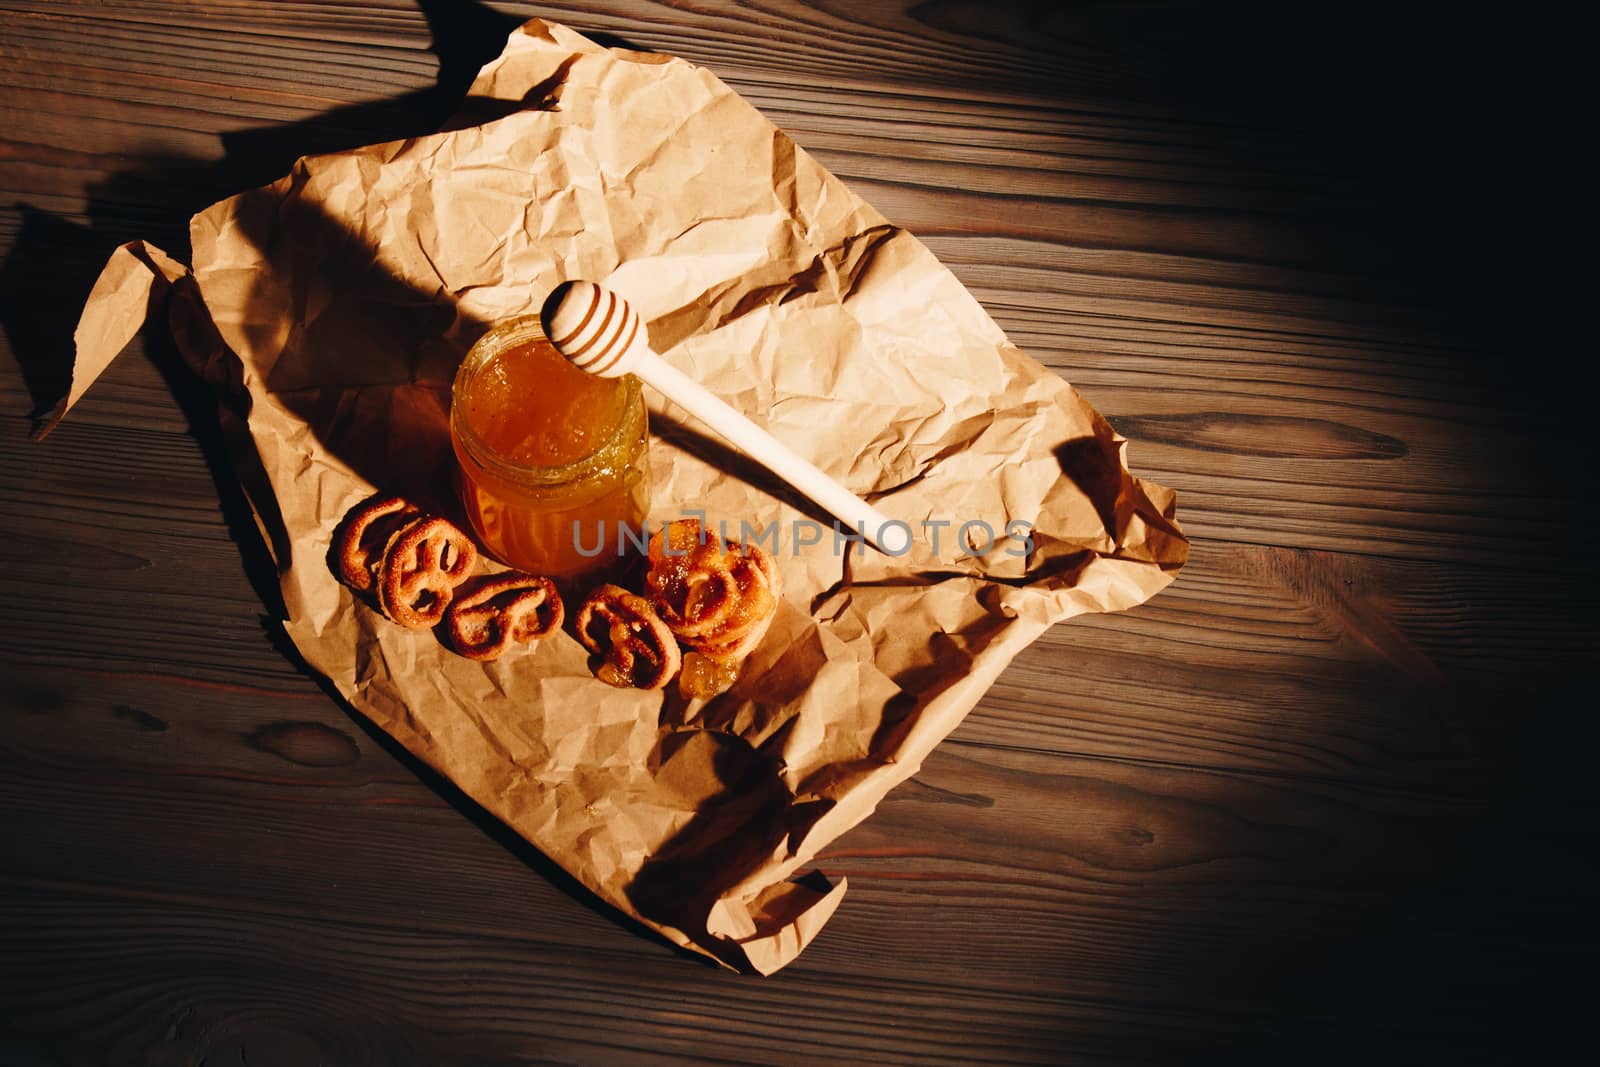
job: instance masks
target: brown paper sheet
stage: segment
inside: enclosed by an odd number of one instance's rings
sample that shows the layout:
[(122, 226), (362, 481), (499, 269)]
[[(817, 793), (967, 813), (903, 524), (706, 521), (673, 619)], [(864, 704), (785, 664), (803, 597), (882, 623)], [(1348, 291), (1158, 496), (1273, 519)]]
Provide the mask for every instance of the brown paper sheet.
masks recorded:
[[(1170, 582), (1188, 554), (1169, 491), (1131, 476), (1120, 439), (1068, 384), (1017, 351), (958, 281), (917, 239), (888, 223), (710, 73), (678, 59), (602, 48), (562, 26), (531, 21), (472, 87), (477, 106), (503, 116), (430, 136), (303, 160), (282, 180), (215, 205), (192, 220), (192, 281), (165, 255), (138, 242), (119, 251), (84, 310), (73, 401), (142, 322), (152, 294), (174, 281), (180, 342), (249, 427), (240, 472), (280, 571), (289, 636), (350, 703), (610, 903), (680, 944), (736, 968), (771, 973), (794, 959), (838, 906), (845, 884), (796, 875), (822, 847), (862, 819), (954, 729), (1016, 653), (1062, 618), (1138, 605)], [(449, 507), (448, 385), (468, 345), (495, 320), (536, 311), (553, 285), (577, 277), (612, 286), (643, 314), (655, 349), (917, 534), (911, 551), (898, 559), (836, 543), (826, 517), (702, 434), (657, 397), (652, 407), (653, 522), (691, 513), (774, 536), (786, 592), (779, 616), (732, 691), (710, 702), (610, 688), (593, 679), (583, 649), (565, 632), (485, 666), (448, 653), (431, 633), (400, 630), (333, 579), (324, 558), (340, 518), (379, 488)]]

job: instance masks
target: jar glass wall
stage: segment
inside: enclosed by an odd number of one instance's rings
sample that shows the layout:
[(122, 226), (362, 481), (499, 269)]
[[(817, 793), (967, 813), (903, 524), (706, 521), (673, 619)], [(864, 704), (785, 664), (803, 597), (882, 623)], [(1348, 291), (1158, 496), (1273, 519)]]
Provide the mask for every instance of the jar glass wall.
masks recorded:
[(508, 566), (557, 578), (597, 573), (618, 563), (621, 527), (642, 528), (648, 509), (648, 428), (641, 388), (635, 376), (604, 380), (572, 367), (549, 343), (535, 315), (498, 323), (473, 346), (457, 372), (452, 391), (451, 436), (458, 463), (458, 491), (469, 521), (483, 549)]

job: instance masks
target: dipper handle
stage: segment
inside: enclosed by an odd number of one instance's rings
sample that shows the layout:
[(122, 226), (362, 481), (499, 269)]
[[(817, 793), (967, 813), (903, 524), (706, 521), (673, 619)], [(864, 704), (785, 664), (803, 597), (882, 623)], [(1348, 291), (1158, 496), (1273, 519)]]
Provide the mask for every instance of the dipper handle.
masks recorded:
[(910, 546), (910, 527), (892, 521), (656, 354), (650, 347), (640, 316), (618, 295), (592, 283), (580, 281), (559, 285), (543, 306), (544, 330), (556, 349), (579, 368), (607, 378), (632, 373), (693, 415), (745, 454), (760, 463), (864, 537), (878, 549), (892, 555), (903, 554)]

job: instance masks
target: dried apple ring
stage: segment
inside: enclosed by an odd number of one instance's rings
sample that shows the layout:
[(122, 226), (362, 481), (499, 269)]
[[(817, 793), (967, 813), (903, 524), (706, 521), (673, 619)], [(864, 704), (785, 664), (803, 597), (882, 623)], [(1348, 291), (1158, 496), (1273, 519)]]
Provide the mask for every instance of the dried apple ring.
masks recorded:
[(469, 659), (487, 661), (496, 659), (514, 643), (528, 643), (543, 637), (559, 628), (564, 617), (563, 602), (553, 582), (545, 577), (519, 573), (510, 573), (478, 581), (455, 592), (444, 616), (447, 640), (452, 650)]
[(458, 528), (443, 518), (431, 517), (418, 520), (397, 534), (388, 545), (378, 572), (377, 587), (379, 605), (390, 619), (407, 628), (421, 628), (434, 625), (441, 619), (451, 600), (455, 587), (467, 577), (476, 561), (476, 547)]
[(656, 613), (647, 599), (608, 583), (599, 587), (587, 598), (576, 619), (577, 634), (585, 647), (604, 661), (594, 670), (598, 679), (617, 688), (662, 689), (681, 667), (681, 653), (672, 632)]
[(332, 568), (339, 579), (357, 592), (370, 592), (375, 588), (377, 572), (381, 565), (385, 549), (396, 534), (420, 517), (420, 511), (402, 497), (373, 497), (353, 509), (345, 518), (336, 532), (329, 553)]

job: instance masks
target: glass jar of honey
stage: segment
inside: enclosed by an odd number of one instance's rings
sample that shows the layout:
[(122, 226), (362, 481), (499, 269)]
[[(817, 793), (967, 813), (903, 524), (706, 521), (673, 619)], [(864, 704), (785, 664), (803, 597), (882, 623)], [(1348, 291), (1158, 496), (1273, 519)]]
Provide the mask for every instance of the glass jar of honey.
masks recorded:
[(549, 342), (536, 315), (498, 323), (472, 347), (454, 378), (450, 419), (451, 436), (458, 463), (458, 490), (469, 521), (484, 550), (513, 568), (558, 578), (592, 574), (617, 565), (623, 525), (637, 532), (645, 523), (648, 505), (647, 417), (639, 381), (631, 374), (615, 380), (593, 376), (571, 365)]

